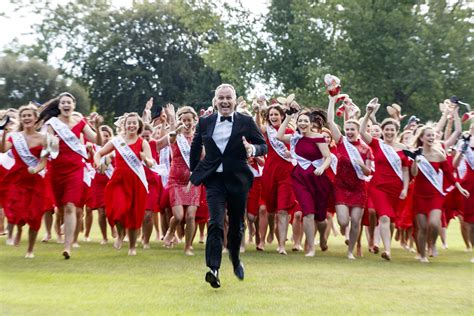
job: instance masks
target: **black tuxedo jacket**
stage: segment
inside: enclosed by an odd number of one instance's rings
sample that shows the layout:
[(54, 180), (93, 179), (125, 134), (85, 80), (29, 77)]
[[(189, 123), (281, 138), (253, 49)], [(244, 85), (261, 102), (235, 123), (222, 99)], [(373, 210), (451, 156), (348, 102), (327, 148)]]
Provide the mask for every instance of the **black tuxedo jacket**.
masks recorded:
[[(255, 146), (255, 156), (265, 155), (268, 149), (263, 136), (251, 117), (235, 112), (233, 113), (233, 124), (230, 138), (223, 153), (218, 148), (212, 137), (218, 116), (216, 113), (199, 119), (191, 146), (190, 159), (190, 169), (192, 173), (190, 180), (195, 185), (206, 184), (206, 180), (214, 173), (221, 163), (223, 164), (223, 172), (227, 179), (226, 184), (236, 191), (248, 191), (252, 185), (253, 179), (253, 175), (248, 165), (247, 160), (246, 151), (243, 145), (242, 138), (244, 135), (248, 142)], [(205, 157), (200, 161), (203, 144), (205, 149)]]

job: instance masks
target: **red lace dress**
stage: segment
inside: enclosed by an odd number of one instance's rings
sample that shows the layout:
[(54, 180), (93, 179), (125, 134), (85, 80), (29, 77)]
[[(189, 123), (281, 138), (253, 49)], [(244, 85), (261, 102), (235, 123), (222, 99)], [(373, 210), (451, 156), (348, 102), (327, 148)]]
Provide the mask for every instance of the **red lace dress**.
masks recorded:
[[(314, 172), (315, 168), (311, 164), (305, 171), (299, 164), (294, 167), (291, 176), (291, 178), (295, 194), (304, 215), (314, 214), (315, 221), (324, 221), (326, 218), (326, 213), (328, 205), (328, 196), (333, 195), (333, 186), (326, 172), (319, 176), (315, 175)], [(314, 138), (302, 137), (296, 145), (295, 152), (298, 156), (302, 157), (310, 161), (314, 161), (322, 158), (322, 154), (317, 146), (318, 143), (325, 143), (324, 137)]]
[[(176, 142), (171, 145), (172, 155), (172, 159), (168, 183), (170, 201), (171, 207), (180, 205), (185, 206), (200, 206), (200, 201), (201, 190), (200, 186), (191, 185), (189, 192), (187, 189), (190, 176), (190, 172), (189, 168), (181, 154), (178, 144)], [(189, 144), (191, 143), (193, 136), (185, 136)]]
[[(146, 198), (147, 192), (145, 186), (136, 174), (128, 165), (119, 152), (115, 150), (115, 170), (105, 189), (105, 199), (106, 215), (111, 226), (120, 223), (126, 228), (131, 229), (138, 229), (141, 227), (145, 211)], [(140, 136), (134, 144), (128, 144), (131, 149), (140, 160), (143, 140)]]
[[(44, 205), (45, 183), (43, 177), (38, 174), (31, 175), (28, 171), (28, 167), (20, 157), (14, 147), (11, 148), (15, 159), (15, 163), (6, 176), (2, 180), (6, 187), (4, 202), (4, 211), (9, 224), (20, 225), (28, 224), (33, 230), (37, 231), (40, 229), (42, 217), (44, 212), (43, 204)], [(42, 148), (42, 146), (36, 146), (28, 149), (30, 149), (31, 154), (39, 159)], [(13, 141), (10, 137), (9, 142)]]
[[(352, 207), (358, 207), (365, 208), (367, 196), (366, 187), (366, 181), (359, 179), (353, 166), (349, 155), (343, 142), (343, 137), (341, 137), (337, 145), (337, 157), (338, 159), (337, 170), (334, 182), (335, 203), (336, 205), (340, 204)], [(359, 152), (364, 163), (368, 159), (373, 159), (370, 148), (364, 143), (359, 140), (351, 143)]]

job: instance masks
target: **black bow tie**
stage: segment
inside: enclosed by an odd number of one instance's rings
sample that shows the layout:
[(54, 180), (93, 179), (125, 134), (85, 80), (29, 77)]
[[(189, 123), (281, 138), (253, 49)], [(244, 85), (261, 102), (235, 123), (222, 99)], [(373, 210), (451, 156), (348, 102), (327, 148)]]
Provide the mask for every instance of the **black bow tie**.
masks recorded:
[(223, 122), (227, 120), (228, 121), (232, 123), (232, 116), (226, 116), (228, 117), (222, 116), (220, 118), (220, 122)]

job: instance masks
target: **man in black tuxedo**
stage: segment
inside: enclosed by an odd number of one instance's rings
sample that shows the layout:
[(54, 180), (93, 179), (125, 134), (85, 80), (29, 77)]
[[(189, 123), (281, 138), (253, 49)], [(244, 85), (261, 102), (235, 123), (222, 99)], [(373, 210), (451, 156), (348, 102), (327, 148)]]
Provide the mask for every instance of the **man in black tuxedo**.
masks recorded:
[[(234, 273), (240, 280), (244, 280), (244, 269), (239, 257), (240, 246), (244, 228), (244, 216), (248, 192), (253, 182), (253, 176), (246, 159), (251, 156), (260, 156), (266, 154), (268, 149), (263, 136), (251, 117), (235, 112), (236, 100), (236, 94), (234, 88), (228, 84), (223, 84), (216, 88), (215, 95), (213, 102), (219, 112), (199, 119), (191, 146), (190, 159), (190, 168), (192, 172), (190, 180), (194, 185), (204, 184), (206, 188), (206, 194), (210, 215), (206, 245), (206, 265), (211, 269), (206, 274), (205, 280), (215, 288), (220, 287), (219, 270), (221, 263), (223, 246), (225, 210), (227, 206), (229, 220), (228, 237), (228, 247), (230, 259), (233, 265)], [(205, 148), (205, 158), (200, 161), (203, 144)]]

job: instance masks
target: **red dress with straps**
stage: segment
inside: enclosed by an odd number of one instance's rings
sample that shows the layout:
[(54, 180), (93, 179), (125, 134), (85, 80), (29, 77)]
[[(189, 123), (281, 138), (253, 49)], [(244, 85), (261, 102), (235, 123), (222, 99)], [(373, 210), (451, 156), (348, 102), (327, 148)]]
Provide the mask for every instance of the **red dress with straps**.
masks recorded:
[[(266, 142), (268, 147), (268, 152), (262, 176), (262, 196), (267, 208), (267, 212), (274, 213), (280, 210), (285, 210), (291, 212), (296, 206), (296, 197), (292, 186), (291, 175), (293, 168), (293, 164), (290, 162), (280, 157), (274, 149), (268, 139), (268, 135), (265, 135)], [(293, 130), (287, 128), (284, 134), (294, 134)], [(288, 151), (290, 145), (286, 144)]]
[[(56, 203), (57, 206), (63, 206), (68, 203), (72, 203), (77, 207), (83, 207), (85, 202), (84, 193), (84, 165), (83, 157), (74, 151), (59, 137), (59, 154), (51, 163), (51, 182)], [(79, 138), (82, 131), (86, 125), (86, 121), (82, 119), (70, 130)]]
[[(374, 158), (375, 168), (374, 175), (370, 182), (368, 194), (371, 198), (371, 202), (379, 217), (382, 216), (387, 216), (394, 220), (399, 209), (402, 205), (399, 198), (401, 192), (403, 188), (403, 182), (395, 172), (387, 159), (380, 146), (380, 140), (374, 137), (369, 145), (372, 150)], [(402, 167), (408, 167), (408, 159), (401, 151), (396, 152), (400, 158), (402, 163)]]
[[(161, 193), (161, 187), (162, 189), (161, 180), (159, 175), (151, 170), (147, 167), (145, 167), (145, 171), (148, 184), (148, 189), (149, 191), (147, 195), (146, 204), (146, 210), (150, 210), (153, 212), (159, 212), (159, 197)], [(156, 141), (152, 139), (149, 143), (150, 145), (152, 157), (155, 161), (159, 161), (158, 156), (156, 149)]]
[[(117, 222), (121, 223), (125, 228), (132, 229), (138, 229), (141, 227), (145, 211), (146, 198), (147, 192), (143, 183), (122, 157), (120, 153), (116, 150), (115, 158), (116, 166), (113, 174), (105, 189), (105, 199), (106, 215), (110, 224), (113, 225)], [(137, 140), (134, 144), (129, 144), (130, 148), (139, 159), (142, 148), (143, 139), (139, 136)]]
[[(44, 212), (43, 204), (44, 205), (45, 183), (43, 177), (38, 174), (29, 174), (28, 167), (21, 158), (14, 147), (11, 148), (15, 159), (15, 163), (6, 176), (2, 180), (6, 186), (4, 202), (4, 211), (9, 224), (20, 225), (28, 224), (33, 230), (37, 231), (40, 229), (42, 217)], [(42, 148), (42, 146), (36, 146), (29, 149), (32, 155), (39, 159)], [(8, 142), (13, 142), (10, 137)]]

